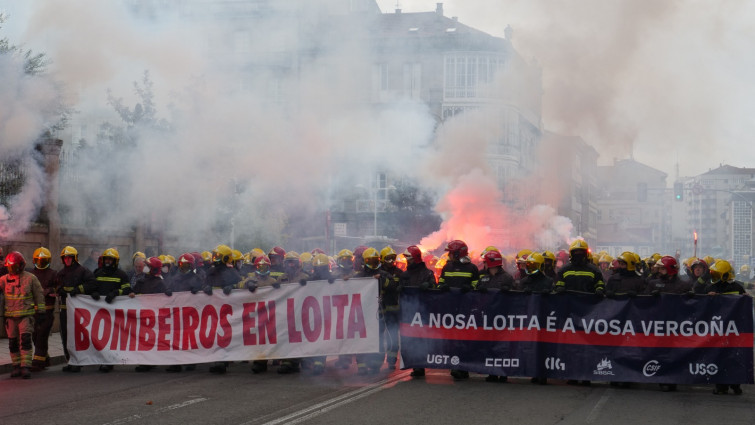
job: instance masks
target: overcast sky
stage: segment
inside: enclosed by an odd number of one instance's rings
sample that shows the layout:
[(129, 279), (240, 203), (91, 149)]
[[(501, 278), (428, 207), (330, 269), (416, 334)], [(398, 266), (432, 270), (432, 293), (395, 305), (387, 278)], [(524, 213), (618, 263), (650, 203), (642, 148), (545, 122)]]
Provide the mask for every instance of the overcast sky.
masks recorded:
[[(739, 167), (755, 167), (755, 150), (753, 146), (755, 95), (755, 1), (588, 0), (448, 0), (443, 2), (446, 17), (457, 16), (460, 22), (502, 38), (506, 24), (514, 28), (513, 43), (523, 58), (535, 58), (544, 70), (543, 118), (546, 129), (582, 137), (599, 150), (603, 164), (629, 156), (667, 172), (673, 182), (677, 161), (682, 176), (702, 173), (723, 163)], [(405, 12), (435, 11), (436, 0), (400, 0), (400, 8)], [(393, 12), (397, 0), (378, 0), (382, 12)]]

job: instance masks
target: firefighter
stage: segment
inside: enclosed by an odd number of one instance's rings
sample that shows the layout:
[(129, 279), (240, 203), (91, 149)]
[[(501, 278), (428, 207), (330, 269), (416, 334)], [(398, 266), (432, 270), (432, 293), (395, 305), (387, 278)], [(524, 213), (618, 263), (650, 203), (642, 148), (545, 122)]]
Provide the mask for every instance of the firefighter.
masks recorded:
[(749, 266), (745, 264), (740, 267), (739, 272), (737, 275), (736, 279), (741, 282), (745, 284), (747, 284), (751, 283), (750, 270)]
[[(93, 273), (78, 263), (78, 252), (73, 246), (65, 246), (61, 252), (61, 259), (63, 263), (63, 268), (57, 272), (56, 282), (58, 285), (58, 293), (60, 300), (60, 312), (59, 316), (60, 332), (66, 360), (70, 360), (70, 356), (67, 346), (67, 331), (66, 296), (74, 297), (78, 294), (84, 294), (92, 290), (90, 289), (96, 285)], [(65, 372), (80, 372), (82, 367), (68, 364), (62, 370)]]
[(241, 281), (241, 277), (238, 272), (233, 266), (232, 257), (232, 251), (230, 247), (221, 244), (216, 247), (212, 254), (212, 258), (213, 262), (212, 266), (207, 273), (204, 291), (208, 295), (213, 295), (213, 288), (220, 288), (227, 296), (235, 286)]
[(513, 276), (516, 281), (521, 280), (526, 274), (524, 268), (526, 258), (532, 251), (528, 249), (521, 249), (517, 254), (515, 258), (515, 262), (516, 268), (515, 272)]
[(486, 263), (484, 259), (486, 254), (491, 251), (498, 251), (500, 254), (500, 250), (494, 246), (488, 246), (481, 252), (480, 257), (480, 263), (478, 267), (479, 270), (481, 275), (484, 273), (486, 267)]
[[(280, 289), (280, 279), (273, 276), (271, 272), (271, 260), (265, 255), (256, 258), (254, 264), (255, 268), (255, 272), (246, 277), (238, 283), (238, 287), (247, 289), (251, 292), (255, 292), (258, 288), (263, 287), (271, 286), (275, 289)], [(268, 360), (256, 360), (252, 362), (251, 371), (255, 374), (266, 372), (268, 368)], [(214, 373), (225, 373), (225, 369), (221, 369), (221, 365), (217, 365), (210, 369)], [(282, 373), (289, 373), (297, 370), (290, 370)]]
[(300, 254), (300, 261), (303, 272), (309, 275), (313, 274), (313, 268), (312, 263), (313, 257), (311, 253), (306, 251)]
[(604, 254), (599, 257), (598, 266), (602, 273), (603, 281), (606, 283), (614, 271), (611, 268), (611, 263), (613, 262), (614, 258), (607, 254)]
[[(191, 253), (183, 253), (177, 260), (176, 274), (166, 286), (166, 295), (171, 295), (176, 292), (190, 292), (195, 295), (202, 289), (203, 283), (199, 276), (195, 273), (196, 261), (195, 256)], [(174, 373), (183, 371), (183, 365), (172, 365), (166, 368), (166, 372)], [(186, 365), (186, 370), (190, 371), (196, 368), (195, 364)], [(201, 254), (198, 258), (201, 260)]]
[(270, 270), (270, 275), (274, 278), (279, 279), (284, 273), (283, 264), (285, 257), (286, 251), (282, 248), (278, 246), (274, 246), (267, 255), (271, 263)]
[(11, 377), (31, 378), (30, 369), (32, 365), (33, 352), (32, 339), (35, 321), (42, 323), (46, 320), (44, 291), (37, 277), (31, 273), (24, 271), (26, 264), (24, 257), (20, 252), (15, 251), (8, 254), (5, 259), (6, 274), (0, 278), (0, 292), (4, 298), (3, 307), (0, 311), (4, 316), (12, 367)]
[(544, 258), (541, 254), (534, 252), (527, 256), (524, 265), (525, 276), (519, 283), (520, 288), (525, 292), (529, 293), (548, 294), (552, 292), (553, 288), (553, 280), (543, 272), (544, 262)]
[(338, 279), (347, 280), (355, 274), (354, 267), (354, 254), (349, 249), (343, 249), (337, 253), (336, 268), (332, 273), (334, 278)]
[(0, 277), (5, 276), (3, 275), (7, 274), (7, 269), (4, 264), (4, 255), (3, 250), (0, 246)]
[[(476, 286), (479, 280), (479, 269), (469, 261), (468, 254), (468, 247), (466, 243), (460, 240), (453, 240), (447, 244), (445, 250), (448, 254), (448, 260), (441, 272), (439, 279), (439, 289), (446, 291), (452, 288), (459, 288), (462, 294), (468, 292)], [(449, 372), (453, 378), (459, 380), (469, 378), (469, 373), (463, 370), (453, 369)]]
[(202, 267), (203, 263), (202, 256), (200, 252), (190, 252), (194, 260), (192, 267), (193, 271), (200, 281), (203, 287), (206, 276), (204, 269)]
[[(569, 262), (562, 267), (558, 272), (558, 276), (555, 286), (555, 293), (563, 293), (566, 291), (575, 291), (593, 293), (602, 297), (605, 293), (605, 287), (600, 270), (589, 261), (589, 247), (586, 241), (578, 239), (571, 243), (569, 250)], [(568, 380), (566, 384), (575, 385), (578, 383), (576, 380)], [(591, 381), (583, 380), (582, 385), (589, 386)]]
[(498, 250), (490, 250), (483, 256), (484, 267), (478, 282), (476, 289), (481, 292), (486, 292), (490, 289), (495, 289), (507, 291), (514, 289), (515, 285), (513, 277), (503, 269), (503, 257)]
[(706, 289), (711, 282), (707, 263), (703, 260), (695, 257), (691, 262), (690, 267), (691, 273), (688, 277), (688, 281), (691, 283), (693, 292), (700, 295), (707, 293)]
[[(399, 287), (417, 287), (424, 291), (435, 289), (436, 285), (435, 276), (432, 270), (428, 268), (421, 251), (416, 245), (408, 246), (403, 255), (407, 261), (407, 270), (400, 275)], [(425, 377), (425, 368), (414, 368), (410, 375), (413, 377)]]
[(368, 249), (369, 247), (362, 245), (356, 247), (353, 251), (353, 266), (355, 273), (361, 273), (364, 268), (363, 255), (364, 251)]
[(606, 296), (611, 297), (617, 294), (625, 294), (632, 297), (645, 292), (646, 286), (646, 280), (638, 273), (637, 266), (639, 262), (639, 256), (632, 252), (626, 251), (617, 257), (619, 268), (612, 273), (609, 279), (606, 283)]
[[(155, 294), (162, 293), (171, 297), (172, 293), (168, 289), (162, 276), (163, 263), (158, 257), (150, 257), (146, 260), (145, 264), (148, 271), (145, 276), (138, 280), (134, 286), (133, 291), (127, 295), (133, 299), (137, 294)], [(138, 365), (135, 369), (136, 372), (150, 372), (155, 366), (149, 365)]]
[[(397, 254), (392, 247), (386, 246), (380, 252), (381, 260), (380, 299), (381, 299), (380, 306), (382, 317), (380, 324), (385, 328), (378, 333), (384, 337), (385, 360), (389, 368), (395, 368), (398, 358), (399, 341), (398, 334), (398, 330), (400, 321), (399, 298), (400, 284), (399, 286), (400, 275), (404, 272), (396, 266), (396, 262)], [(382, 353), (378, 357), (376, 354), (376, 361), (382, 365), (384, 359)]]
[[(299, 254), (294, 251), (289, 251), (285, 254), (283, 266), (284, 272), (280, 279), (281, 282), (287, 282), (298, 283), (301, 285), (306, 285), (307, 281), (311, 276), (303, 272), (301, 266), (300, 258)], [(285, 374), (296, 373), (300, 371), (300, 366), (301, 360), (297, 358), (289, 358), (281, 360), (277, 372), (280, 374)]]
[[(102, 254), (102, 266), (95, 271), (94, 276), (96, 284), (90, 291), (89, 294), (96, 302), (104, 294), (106, 303), (112, 303), (117, 296), (128, 295), (132, 289), (127, 274), (118, 267), (119, 263), (119, 253), (116, 248), (107, 248)], [(99, 365), (99, 371), (106, 373), (113, 370), (113, 365)]]
[[(33, 372), (41, 371), (51, 364), (48, 351), (49, 344), (49, 339), (54, 321), (54, 310), (57, 297), (56, 286), (56, 278), (57, 272), (50, 267), (51, 257), (51, 252), (46, 247), (40, 247), (35, 250), (33, 254), (34, 269), (31, 272), (39, 281), (43, 290), (45, 302), (44, 309), (44, 320), (39, 321), (35, 321), (33, 337), (35, 351), (34, 353), (31, 370)], [(39, 309), (36, 313), (40, 313)]]
[[(725, 260), (717, 260), (709, 267), (711, 282), (706, 289), (708, 295), (740, 295), (747, 294), (741, 282), (736, 281), (734, 271), (730, 263)], [(728, 393), (730, 387), (735, 395), (742, 395), (741, 384), (716, 384), (712, 394), (719, 395)]]
[[(381, 270), (380, 253), (374, 248), (366, 248), (362, 253), (362, 261), (359, 263), (362, 264), (362, 270), (357, 273), (355, 277), (372, 277), (376, 279), (380, 282), (381, 276)], [(357, 375), (365, 375), (369, 373), (378, 373), (381, 365), (377, 364), (377, 356), (373, 356), (366, 354), (360, 354), (356, 356), (357, 362)]]
[[(310, 276), (310, 280), (317, 281), (323, 280), (329, 283), (334, 283), (335, 279), (331, 273), (330, 268), (330, 259), (325, 253), (317, 253), (313, 255), (312, 264), (312, 272)], [(326, 356), (315, 356), (306, 359), (307, 364), (311, 366), (313, 376), (314, 375), (319, 375), (323, 373), (325, 369), (326, 360), (327, 360)], [(306, 281), (302, 284), (305, 285)]]
[(554, 253), (546, 250), (541, 253), (544, 259), (544, 262), (542, 270), (543, 274), (544, 274), (550, 278), (555, 282), (557, 276), (556, 267), (556, 257)]

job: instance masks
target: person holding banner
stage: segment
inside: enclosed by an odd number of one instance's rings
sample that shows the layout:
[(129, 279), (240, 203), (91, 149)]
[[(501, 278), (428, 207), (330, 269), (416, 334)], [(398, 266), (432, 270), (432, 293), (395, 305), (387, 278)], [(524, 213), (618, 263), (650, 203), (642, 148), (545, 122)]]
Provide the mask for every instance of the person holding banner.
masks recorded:
[(690, 265), (691, 274), (688, 277), (688, 281), (691, 283), (693, 292), (701, 295), (707, 293), (707, 289), (711, 282), (710, 279), (710, 275), (708, 272), (708, 265), (704, 260), (697, 258), (693, 258)]
[[(381, 270), (380, 253), (374, 248), (366, 248), (362, 254), (362, 271), (358, 273), (355, 277), (373, 277), (380, 280), (382, 275)], [(365, 375), (369, 373), (378, 373), (381, 365), (376, 363), (379, 355), (363, 354), (359, 354), (356, 356), (357, 360), (357, 375)]]
[[(162, 261), (157, 257), (149, 257), (145, 263), (149, 270), (147, 274), (134, 285), (133, 292), (129, 293), (129, 297), (134, 298), (136, 294), (151, 294), (164, 293), (165, 295), (172, 296), (172, 292), (170, 292), (166, 286), (161, 274), (162, 272)], [(138, 365), (135, 369), (136, 372), (148, 372), (155, 367), (151, 365)]]
[(45, 320), (40, 322), (35, 322), (34, 334), (33, 335), (35, 352), (32, 363), (31, 372), (43, 371), (49, 365), (50, 361), (48, 350), (49, 344), (48, 344), (54, 320), (54, 311), (57, 298), (55, 278), (58, 272), (50, 267), (51, 257), (51, 252), (46, 247), (40, 247), (34, 251), (33, 255), (34, 269), (30, 272), (35, 275), (40, 282), (45, 296)]
[(46, 316), (44, 308), (45, 300), (43, 289), (38, 279), (31, 273), (24, 271), (26, 263), (24, 257), (20, 252), (15, 251), (8, 254), (5, 259), (5, 263), (8, 273), (0, 278), (0, 294), (3, 294), (3, 305), (0, 313), (5, 317), (5, 329), (9, 340), (8, 345), (13, 369), (10, 376), (27, 379), (31, 378), (30, 368), (32, 364), (33, 350), (32, 341), (35, 319), (40, 322), (44, 322)]
[[(271, 286), (276, 289), (280, 288), (280, 279), (272, 276), (271, 271), (271, 260), (265, 255), (256, 258), (254, 262), (255, 271), (251, 274), (239, 282), (237, 286), (240, 288), (245, 288), (254, 293), (258, 288), (263, 287)], [(268, 360), (256, 360), (252, 362), (251, 371), (255, 374), (266, 372), (268, 368)], [(225, 373), (225, 363), (216, 365), (211, 368), (211, 372), (216, 373)], [(299, 370), (289, 370), (281, 373), (289, 373)]]
[[(439, 280), (439, 289), (446, 291), (452, 288), (459, 288), (462, 294), (470, 291), (477, 286), (479, 279), (479, 269), (471, 263), (467, 253), (469, 253), (467, 244), (463, 241), (459, 240), (453, 240), (447, 244), (445, 249), (448, 253), (448, 261), (442, 270)], [(469, 379), (469, 371), (453, 369), (449, 372), (455, 380)]]
[[(184, 253), (177, 259), (177, 271), (175, 275), (166, 285), (167, 289), (166, 294), (177, 292), (190, 292), (196, 295), (201, 289), (203, 284), (201, 279), (195, 272), (194, 267), (197, 262), (193, 253)], [(166, 372), (174, 373), (183, 371), (182, 365), (171, 365), (166, 368)], [(196, 364), (189, 364), (185, 366), (187, 371), (196, 369)]]
[(617, 257), (619, 267), (610, 277), (606, 283), (606, 297), (612, 297), (617, 294), (626, 294), (632, 297), (645, 292), (646, 286), (646, 280), (638, 273), (637, 266), (639, 263), (639, 256), (632, 252), (626, 251)]
[[(284, 257), (283, 267), (284, 273), (279, 279), (283, 282), (298, 283), (305, 286), (307, 281), (310, 277), (310, 275), (302, 271), (300, 258), (299, 254), (294, 251), (288, 251)], [(281, 359), (277, 372), (281, 374), (299, 373), (300, 369), (300, 364), (301, 360), (296, 358)]]
[[(434, 272), (428, 268), (422, 257), (422, 252), (416, 245), (408, 246), (403, 254), (407, 261), (407, 270), (400, 275), (399, 287), (419, 287), (421, 290), (426, 291), (433, 289), (436, 285)], [(425, 377), (425, 368), (414, 368), (410, 375), (413, 377)]]
[(544, 258), (541, 254), (534, 252), (527, 256), (524, 264), (525, 266), (525, 276), (519, 281), (519, 288), (525, 292), (532, 293), (547, 294), (553, 291), (553, 280), (543, 272), (544, 262)]
[[(67, 331), (66, 296), (74, 297), (78, 294), (84, 294), (96, 285), (93, 273), (78, 263), (78, 252), (73, 246), (66, 246), (61, 252), (61, 259), (64, 266), (58, 273), (56, 278), (60, 302), (60, 333), (66, 360), (70, 360), (70, 354), (67, 345)], [(81, 372), (81, 366), (69, 365), (63, 366), (62, 372)]]
[[(353, 252), (347, 249), (343, 249), (337, 253), (337, 266), (335, 270), (331, 272), (334, 279), (340, 279), (346, 281), (355, 275), (354, 264), (355, 257)], [(353, 361), (353, 355), (340, 355), (336, 361), (335, 366), (342, 369), (348, 369)]]
[[(605, 295), (605, 285), (602, 279), (602, 274), (600, 270), (589, 261), (589, 247), (586, 241), (578, 239), (571, 243), (569, 251), (569, 262), (560, 269), (558, 273), (558, 277), (555, 287), (555, 293), (563, 293), (566, 291), (576, 291), (588, 293), (593, 293), (601, 297)], [(566, 384), (573, 385), (579, 384), (577, 380), (568, 380)], [(589, 380), (583, 380), (581, 384), (587, 386), (591, 384)]]
[[(96, 285), (90, 290), (89, 294), (95, 301), (99, 300), (101, 295), (104, 294), (106, 303), (112, 303), (117, 296), (128, 295), (132, 290), (128, 276), (125, 272), (118, 267), (119, 263), (119, 252), (114, 248), (108, 248), (102, 254), (102, 267), (98, 268), (94, 274)], [(114, 366), (112, 365), (100, 365), (99, 371), (105, 373), (112, 371)]]

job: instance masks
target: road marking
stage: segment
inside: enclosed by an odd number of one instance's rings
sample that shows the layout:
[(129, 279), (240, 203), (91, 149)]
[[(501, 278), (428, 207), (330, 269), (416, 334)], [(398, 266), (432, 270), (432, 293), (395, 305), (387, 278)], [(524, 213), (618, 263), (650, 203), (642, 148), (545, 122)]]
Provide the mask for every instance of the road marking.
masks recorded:
[(163, 407), (158, 409), (153, 412), (142, 414), (136, 414), (128, 417), (117, 419), (103, 425), (114, 425), (127, 423), (142, 419), (162, 413), (164, 413), (191, 405), (208, 400), (208, 398), (200, 397), (202, 398), (198, 398), (189, 400), (179, 403)]
[[(397, 374), (389, 378), (360, 388), (289, 414), (280, 418), (265, 423), (262, 425), (276, 425), (284, 423), (289, 424), (297, 424), (315, 417), (347, 404), (376, 393), (385, 389), (408, 376), (411, 371), (407, 370)], [(251, 421), (240, 425), (248, 425), (254, 423)]]
[(601, 398), (600, 398), (591, 411), (586, 420), (586, 423), (593, 423), (597, 418), (604, 404), (607, 402), (611, 395), (611, 391), (606, 391)]

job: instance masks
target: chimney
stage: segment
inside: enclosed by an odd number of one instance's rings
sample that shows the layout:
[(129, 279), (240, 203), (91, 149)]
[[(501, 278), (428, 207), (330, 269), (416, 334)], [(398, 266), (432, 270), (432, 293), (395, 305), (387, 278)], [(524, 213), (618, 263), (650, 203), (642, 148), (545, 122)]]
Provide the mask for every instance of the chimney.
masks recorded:
[(441, 16), (443, 16), (444, 12), (443, 11), (443, 3), (436, 3), (436, 13)]

